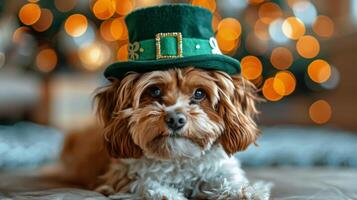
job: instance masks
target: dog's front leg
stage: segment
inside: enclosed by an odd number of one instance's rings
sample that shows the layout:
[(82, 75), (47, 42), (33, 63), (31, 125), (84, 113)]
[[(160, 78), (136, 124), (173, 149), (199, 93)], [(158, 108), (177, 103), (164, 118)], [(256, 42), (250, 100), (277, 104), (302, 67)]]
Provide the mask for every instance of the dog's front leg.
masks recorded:
[(205, 175), (201, 177), (201, 181), (197, 182), (196, 188), (193, 192), (194, 199), (224, 200), (269, 200), (270, 194), (271, 184), (264, 183), (260, 182), (250, 185), (249, 182), (245, 176), (244, 171), (240, 167), (238, 161), (233, 158), (227, 161), (228, 162), (223, 161), (220, 166), (215, 169), (218, 169), (205, 174)]
[(135, 193), (143, 197), (143, 199), (148, 200), (187, 200), (183, 193), (182, 193), (175, 188), (168, 185), (164, 185), (156, 181), (150, 180), (139, 184), (137, 188), (136, 189)]

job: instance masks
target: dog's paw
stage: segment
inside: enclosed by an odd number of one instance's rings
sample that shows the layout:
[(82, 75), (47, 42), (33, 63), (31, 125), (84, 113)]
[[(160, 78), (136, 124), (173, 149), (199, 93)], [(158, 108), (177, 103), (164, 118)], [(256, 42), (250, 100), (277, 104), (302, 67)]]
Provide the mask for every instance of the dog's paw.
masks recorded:
[(100, 193), (106, 196), (108, 196), (115, 193), (114, 188), (108, 185), (102, 185), (98, 187), (95, 189), (95, 191)]
[(272, 183), (268, 183), (260, 181), (261, 182), (257, 182), (252, 185), (244, 186), (242, 189), (241, 193), (243, 196), (239, 198), (246, 200), (269, 200), (270, 196), (271, 189), (273, 185)]

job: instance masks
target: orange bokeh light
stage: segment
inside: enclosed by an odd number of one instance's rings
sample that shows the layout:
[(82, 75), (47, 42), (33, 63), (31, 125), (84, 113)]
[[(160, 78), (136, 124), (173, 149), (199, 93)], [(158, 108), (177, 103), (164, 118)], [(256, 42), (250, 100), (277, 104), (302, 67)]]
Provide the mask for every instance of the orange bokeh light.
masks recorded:
[(323, 100), (318, 100), (311, 105), (309, 109), (309, 113), (310, 119), (314, 122), (318, 124), (323, 124), (328, 122), (331, 118), (332, 114), (332, 110), (330, 105), (327, 101)]
[(65, 22), (65, 30), (67, 34), (73, 37), (78, 37), (84, 34), (86, 31), (88, 27), (88, 23), (87, 19), (84, 15), (80, 14), (74, 14), (67, 18), (67, 19)]
[(293, 56), (289, 49), (288, 49), (284, 47), (276, 47), (272, 52), (270, 59), (270, 61), (275, 68), (280, 69), (280, 70), (289, 68), (292, 65), (293, 61)]
[(18, 43), (21, 42), (23, 34), (28, 31), (29, 31), (29, 28), (24, 26), (22, 26), (18, 28), (14, 31), (13, 35), (12, 40), (14, 43)]
[(125, 26), (125, 22), (124, 24), (123, 18), (117, 18), (113, 20), (110, 27), (110, 32), (114, 39), (115, 37), (115, 40), (119, 40), (119, 39), (123, 37), (121, 36), (125, 33), (123, 32), (126, 31)]
[(116, 12), (120, 15), (124, 15), (122, 16), (126, 15), (131, 12), (134, 8), (134, 4), (133, 0), (117, 0), (115, 1), (116, 3)]
[(33, 27), (36, 31), (41, 32), (42, 32), (48, 29), (52, 24), (53, 20), (53, 16), (52, 12), (48, 9), (41, 9), (41, 15), (38, 21), (34, 24), (33, 23)]
[(330, 78), (331, 74), (331, 68), (329, 64), (325, 61), (321, 59), (318, 59), (309, 64), (308, 69), (308, 74), (311, 79), (312, 80), (317, 83), (322, 83), (326, 81)]
[(32, 3), (28, 3), (24, 5), (23, 5), (20, 10), (18, 16), (22, 23), (26, 25), (31, 25), (35, 23), (36, 23), (37, 19), (38, 21), (41, 15), (41, 8), (36, 4)]
[(213, 14), (212, 23), (212, 27), (214, 32), (216, 32), (218, 29), (218, 25), (222, 19), (223, 18), (219, 15), (220, 14), (216, 12)]
[(304, 35), (306, 30), (305, 27), (304, 23), (298, 18), (294, 17), (290, 17), (283, 21), (282, 29), (285, 36), (291, 39), (296, 40), (303, 36)]
[(274, 82), (274, 78), (272, 77), (267, 79), (266, 79), (263, 86), (262, 91), (263, 95), (267, 100), (272, 101), (277, 101), (283, 98), (283, 95), (279, 95), (274, 89), (273, 86)]
[(124, 44), (126, 45), (122, 45), (119, 49), (117, 53), (117, 57), (118, 61), (127, 61), (128, 59), (128, 44)]
[(261, 19), (257, 20), (254, 26), (254, 32), (255, 34), (259, 39), (264, 40), (266, 41), (270, 39), (269, 32), (269, 25), (265, 23), (261, 20), (259, 20)]
[(263, 22), (268, 24), (275, 20), (276, 19), (282, 16), (283, 14), (280, 8), (276, 3), (268, 2), (263, 4), (259, 7), (259, 11), (258, 12), (259, 16), (262, 21)]
[(300, 37), (296, 44), (296, 47), (298, 54), (305, 58), (312, 58), (316, 57), (319, 54), (320, 50), (320, 45), (318, 41), (315, 37), (309, 35), (305, 36)]
[(107, 41), (113, 41), (116, 39), (112, 36), (111, 31), (111, 24), (113, 20), (105, 20), (107, 21), (103, 21), (100, 26), (100, 33), (103, 39), (105, 39)]
[(276, 93), (277, 93), (280, 95), (285, 96), (289, 95), (295, 90), (296, 84), (296, 79), (294, 75), (291, 72), (287, 71), (281, 71), (277, 73), (274, 78), (273, 87)]
[(99, 19), (104, 20), (109, 18), (112, 17), (115, 12), (116, 5), (114, 1), (112, 0), (97, 0), (94, 5), (93, 8), (93, 12), (95, 16)]
[(192, 5), (203, 7), (209, 10), (213, 13), (216, 9), (216, 0), (192, 0)]
[(36, 64), (39, 70), (44, 72), (48, 72), (52, 71), (55, 67), (57, 63), (57, 55), (55, 51), (53, 49), (47, 48), (48, 49), (44, 49), (39, 52), (36, 57)]
[(225, 18), (219, 22), (218, 27), (218, 31), (225, 31), (227, 35), (225, 36), (230, 38), (227, 39), (231, 40), (236, 39), (241, 35), (241, 26), (240, 22), (237, 19), (233, 18)]
[(263, 69), (261, 61), (257, 57), (253, 56), (245, 56), (241, 61), (241, 72), (243, 77), (249, 80), (253, 80), (258, 78), (262, 73)]
[(332, 36), (334, 32), (334, 23), (328, 16), (324, 16), (322, 15), (317, 17), (312, 27), (314, 32), (321, 37), (327, 38)]

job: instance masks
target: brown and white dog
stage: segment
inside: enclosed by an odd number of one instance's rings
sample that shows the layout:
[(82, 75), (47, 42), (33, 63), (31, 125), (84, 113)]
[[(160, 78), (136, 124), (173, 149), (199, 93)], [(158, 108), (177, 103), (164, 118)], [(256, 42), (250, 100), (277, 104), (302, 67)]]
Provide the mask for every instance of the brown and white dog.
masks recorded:
[(66, 174), (80, 182), (118, 199), (151, 199), (156, 200), (167, 199), (171, 200), (196, 199), (220, 199), (224, 200), (243, 199), (269, 199), (270, 185), (262, 183), (250, 184), (242, 171), (238, 160), (232, 156), (235, 152), (245, 150), (250, 144), (255, 142), (260, 133), (253, 118), (257, 113), (255, 102), (257, 98), (255, 88), (250, 82), (238, 75), (232, 76), (220, 71), (203, 70), (191, 67), (177, 69), (171, 69), (164, 71), (155, 71), (144, 73), (129, 73), (120, 80), (116, 79), (112, 80), (111, 84), (99, 90), (95, 97), (97, 103), (98, 115), (104, 126), (90, 133), (74, 134), (67, 138), (62, 157)]

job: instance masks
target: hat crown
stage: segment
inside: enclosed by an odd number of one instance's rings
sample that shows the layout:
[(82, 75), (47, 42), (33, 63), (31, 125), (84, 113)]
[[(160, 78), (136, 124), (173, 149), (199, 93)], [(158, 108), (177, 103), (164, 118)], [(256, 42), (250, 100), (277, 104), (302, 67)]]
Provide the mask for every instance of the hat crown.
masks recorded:
[(213, 36), (212, 23), (212, 15), (209, 10), (202, 8), (185, 4), (172, 4), (168, 5), (164, 5), (136, 10), (130, 14), (125, 19), (129, 34), (129, 41), (131, 42), (146, 40), (155, 38), (156, 34), (161, 33), (168, 33), (177, 32), (181, 33), (183, 38), (193, 38), (208, 39)]

